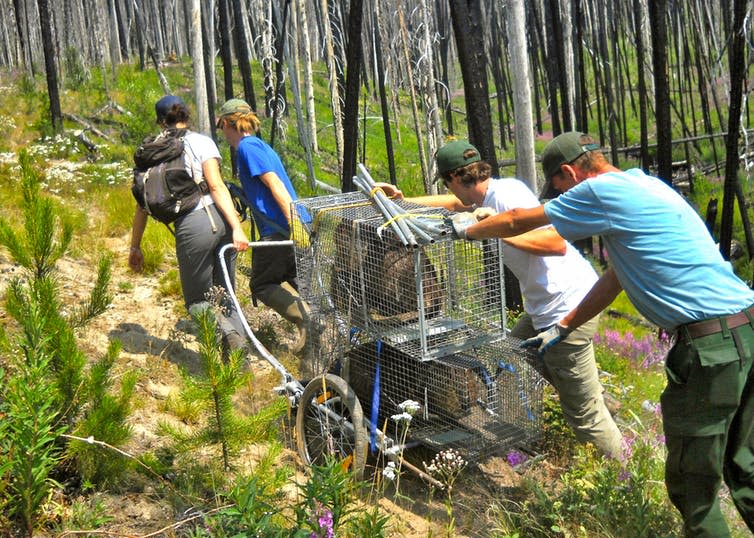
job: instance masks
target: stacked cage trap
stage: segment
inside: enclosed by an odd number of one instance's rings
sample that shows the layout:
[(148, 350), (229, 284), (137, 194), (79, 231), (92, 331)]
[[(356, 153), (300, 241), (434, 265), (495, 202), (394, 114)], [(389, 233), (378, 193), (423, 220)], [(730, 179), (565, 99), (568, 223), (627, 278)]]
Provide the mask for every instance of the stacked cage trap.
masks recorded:
[[(400, 412), (399, 404), (409, 399), (420, 404), (410, 426), (409, 439), (439, 450), (453, 447), (470, 460), (477, 460), (491, 453), (530, 445), (541, 433), (543, 379), (533, 366), (538, 359), (519, 347), (519, 341), (507, 336), (502, 251), (499, 241), (459, 241), (452, 233), (447, 210), (394, 201), (402, 215), (388, 219), (380, 206), (361, 191), (301, 200), (294, 203), (294, 215), (308, 234), (307, 242), (294, 236), (300, 293), (310, 306), (315, 338), (310, 341), (309, 355), (316, 373), (334, 372), (350, 386), (362, 406), (365, 422), (387, 434), (394, 429), (390, 418)], [(412, 219), (429, 232), (412, 243), (399, 233), (395, 220)]]

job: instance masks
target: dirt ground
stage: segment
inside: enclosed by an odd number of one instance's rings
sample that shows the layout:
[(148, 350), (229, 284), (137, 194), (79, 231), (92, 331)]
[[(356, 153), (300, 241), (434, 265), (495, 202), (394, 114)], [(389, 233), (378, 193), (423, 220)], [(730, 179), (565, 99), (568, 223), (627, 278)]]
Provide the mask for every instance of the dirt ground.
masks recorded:
[[(158, 290), (159, 275), (145, 276), (132, 274), (127, 266), (128, 237), (112, 239), (108, 247), (115, 255), (111, 287), (114, 299), (108, 310), (80, 332), (80, 346), (91, 359), (106, 350), (109, 340), (118, 339), (123, 345), (115, 370), (116, 376), (132, 369), (139, 373), (134, 411), (129, 419), (134, 435), (124, 450), (137, 456), (156, 449), (164, 440), (158, 432), (158, 423), (178, 420), (165, 410), (165, 400), (180, 388), (180, 369), (196, 374), (200, 368), (199, 355), (189, 319), (178, 298), (162, 296)], [(154, 487), (146, 482), (122, 485), (116, 493), (96, 493), (96, 498), (114, 519), (98, 529), (110, 536), (176, 536), (178, 531), (174, 524), (187, 518), (187, 514), (177, 514), (168, 502), (155, 494)], [(490, 499), (505, 496), (521, 479), (502, 457), (495, 457), (464, 471), (454, 490), (456, 536), (488, 536), (491, 530), (485, 512)], [(400, 496), (388, 493), (379, 503), (383, 511), (391, 516), (391, 535), (411, 538), (444, 534), (447, 522), (444, 506), (435, 491), (433, 504), (428, 505), (429, 488), (415, 475), (406, 472), (400, 480)], [(66, 258), (58, 263), (58, 275), (64, 303), (79, 303), (88, 296), (96, 275), (96, 263)], [(285, 345), (293, 340), (293, 327), (268, 308), (248, 306), (243, 307), (251, 329), (274, 332), (279, 345), (271, 350), (282, 355), (281, 361), (289, 367), (293, 360), (285, 350)], [(239, 397), (238, 407), (252, 413), (273, 396), (270, 389), (281, 379), (267, 362), (252, 356), (248, 363), (254, 375), (255, 390)], [(0, 254), (0, 281), (3, 285), (21, 271)], [(242, 455), (244, 467), (253, 468), (259, 451), (250, 446)], [(296, 452), (288, 447), (281, 457), (295, 464), (302, 476), (305, 471)]]

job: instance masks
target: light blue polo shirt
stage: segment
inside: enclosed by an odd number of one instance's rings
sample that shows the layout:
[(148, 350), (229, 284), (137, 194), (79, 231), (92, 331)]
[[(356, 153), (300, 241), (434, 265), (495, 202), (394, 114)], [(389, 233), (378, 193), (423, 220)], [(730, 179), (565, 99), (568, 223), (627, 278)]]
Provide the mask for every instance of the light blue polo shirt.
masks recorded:
[(567, 240), (572, 241), (595, 235), (602, 236), (613, 269), (632, 303), (646, 318), (664, 329), (672, 330), (682, 324), (738, 312), (754, 304), (754, 292), (736, 276), (730, 263), (724, 260), (699, 215), (684, 199), (664, 182), (645, 174), (639, 168), (622, 172), (609, 172), (584, 181), (544, 206), (545, 213), (558, 232)]

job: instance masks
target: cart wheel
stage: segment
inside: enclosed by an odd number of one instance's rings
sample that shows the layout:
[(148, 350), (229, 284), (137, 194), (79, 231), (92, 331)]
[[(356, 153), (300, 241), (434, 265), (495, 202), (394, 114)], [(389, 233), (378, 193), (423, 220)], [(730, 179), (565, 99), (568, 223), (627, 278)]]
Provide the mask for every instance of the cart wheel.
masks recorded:
[(333, 374), (325, 374), (310, 381), (306, 386), (299, 402), (296, 419), (297, 446), (300, 455), (306, 464), (324, 464), (326, 456), (332, 455), (341, 459), (357, 480), (362, 478), (366, 460), (366, 451), (368, 442), (366, 429), (364, 425), (362, 408), (355, 393), (343, 379)]

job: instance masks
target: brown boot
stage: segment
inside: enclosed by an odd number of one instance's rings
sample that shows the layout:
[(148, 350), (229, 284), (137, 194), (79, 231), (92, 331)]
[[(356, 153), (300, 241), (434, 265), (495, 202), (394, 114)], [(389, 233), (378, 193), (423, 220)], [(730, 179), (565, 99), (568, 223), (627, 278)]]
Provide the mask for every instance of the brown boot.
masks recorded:
[(307, 344), (307, 339), (309, 319), (309, 309), (307, 304), (301, 298), (296, 290), (287, 283), (283, 283), (261, 298), (265, 304), (280, 314), (283, 318), (292, 323), (297, 327), (298, 335), (294, 343), (289, 346), (291, 352), (297, 354), (304, 350)]

